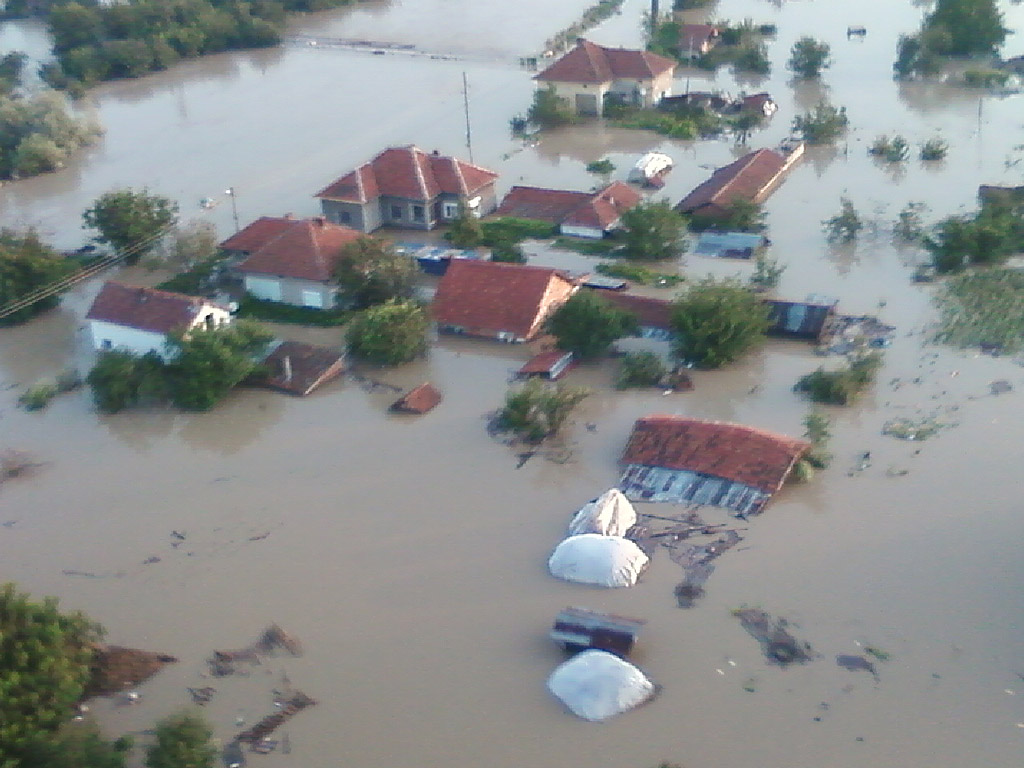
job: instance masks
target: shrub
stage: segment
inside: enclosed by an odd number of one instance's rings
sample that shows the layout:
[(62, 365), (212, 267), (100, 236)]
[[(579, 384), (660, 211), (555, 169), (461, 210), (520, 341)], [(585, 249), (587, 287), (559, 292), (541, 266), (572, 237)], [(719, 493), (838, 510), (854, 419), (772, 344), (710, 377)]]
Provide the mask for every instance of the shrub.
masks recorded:
[(939, 329), (936, 335), (938, 341), (958, 347), (987, 345), (1013, 354), (1024, 348), (1024, 273), (1015, 270), (998, 268), (986, 270), (972, 271), (957, 275), (945, 281), (936, 299), (940, 315)]
[(355, 317), (350, 323), (347, 341), (349, 352), (356, 358), (375, 364), (392, 366), (408, 362), (425, 354), (427, 350), (427, 333), (429, 322), (426, 314), (421, 306), (411, 301), (392, 300), (385, 303), (371, 307)]
[(826, 43), (818, 41), (808, 36), (804, 36), (794, 43), (787, 66), (799, 78), (810, 79), (819, 77), (822, 69), (827, 68), (831, 65), (830, 56), (830, 46)]
[(666, 200), (643, 202), (621, 214), (623, 250), (623, 255), (629, 258), (644, 260), (663, 260), (680, 258), (686, 249), (686, 242), (683, 238), (685, 227), (684, 219), (673, 209)]
[(533, 101), (527, 112), (527, 119), (529, 123), (542, 130), (571, 124), (576, 121), (576, 116), (567, 100), (559, 96), (552, 85), (545, 88), (538, 88), (534, 94)]
[(536, 443), (556, 434), (562, 427), (574, 408), (589, 395), (588, 389), (548, 384), (538, 379), (532, 379), (507, 393), (504, 406), (497, 417), (496, 426), (499, 430), (512, 432), (526, 441)]
[(903, 136), (898, 135), (891, 137), (887, 135), (882, 135), (877, 137), (868, 150), (869, 154), (879, 157), (889, 162), (900, 162), (906, 160), (909, 155), (909, 144)]
[(750, 278), (750, 283), (756, 290), (768, 290), (776, 287), (786, 269), (777, 259), (768, 257), (765, 253), (758, 253), (755, 257), (755, 268)]
[(557, 235), (558, 226), (548, 222), (511, 217), (504, 217), (483, 222), (481, 226), (483, 231), (482, 244), (486, 246), (493, 246), (495, 242), (508, 241), (518, 243), (526, 239), (547, 239)]
[(624, 336), (632, 334), (638, 330), (637, 319), (633, 314), (620, 309), (593, 291), (580, 290), (552, 314), (547, 324), (548, 330), (556, 337), (559, 348), (572, 352), (582, 359), (595, 358), (605, 353), (612, 342)]
[(660, 287), (671, 287), (681, 282), (685, 279), (678, 274), (657, 272), (642, 264), (617, 261), (619, 262), (602, 262), (596, 265), (595, 270), (599, 274), (631, 281), (638, 284)]
[(31, 411), (40, 410), (46, 407), (49, 403), (58, 393), (56, 384), (52, 381), (42, 381), (32, 386), (19, 396), (18, 401), (26, 410)]
[(649, 351), (641, 351), (634, 353), (629, 353), (622, 358), (616, 380), (616, 388), (621, 389), (658, 386), (668, 374), (668, 368), (657, 354)]
[(845, 130), (849, 121), (844, 107), (837, 108), (823, 99), (812, 110), (794, 118), (793, 123), (793, 129), (802, 135), (805, 140), (812, 144), (833, 143)]
[(831, 242), (849, 243), (855, 240), (864, 225), (862, 220), (849, 199), (844, 197), (841, 201), (841, 207), (839, 213), (822, 222), (826, 238)]
[(922, 161), (934, 161), (944, 159), (947, 155), (949, 146), (947, 142), (940, 138), (936, 137), (926, 141), (921, 145), (919, 156)]
[(928, 207), (922, 202), (909, 202), (900, 212), (893, 228), (894, 238), (899, 242), (911, 243), (920, 241), (924, 235), (923, 214)]
[(805, 417), (803, 421), (805, 428), (804, 437), (810, 441), (811, 449), (804, 458), (812, 467), (822, 469), (827, 468), (831, 463), (833, 456), (828, 450), (828, 445), (832, 436), (831, 431), (832, 421), (822, 413), (815, 411), (811, 411)]
[(280, 302), (260, 299), (246, 293), (241, 300), (236, 315), (237, 317), (255, 319), (270, 322), (327, 327), (335, 327), (345, 324), (352, 315), (351, 311), (340, 309), (319, 309), (311, 307), (297, 306)]
[(815, 371), (800, 378), (794, 388), (796, 391), (806, 393), (812, 401), (825, 404), (844, 405), (849, 403), (873, 382), (882, 362), (882, 355), (878, 352), (870, 352), (856, 357), (845, 366), (836, 370), (828, 371), (820, 367)]
[(769, 308), (747, 287), (734, 278), (719, 280), (709, 277), (691, 286), (673, 303), (671, 321), (675, 337), (675, 353), (683, 361), (709, 368), (716, 368), (733, 361), (763, 342), (769, 327)]
[(609, 175), (616, 170), (615, 164), (606, 158), (605, 158), (591, 162), (586, 165), (586, 170), (591, 173), (601, 175)]

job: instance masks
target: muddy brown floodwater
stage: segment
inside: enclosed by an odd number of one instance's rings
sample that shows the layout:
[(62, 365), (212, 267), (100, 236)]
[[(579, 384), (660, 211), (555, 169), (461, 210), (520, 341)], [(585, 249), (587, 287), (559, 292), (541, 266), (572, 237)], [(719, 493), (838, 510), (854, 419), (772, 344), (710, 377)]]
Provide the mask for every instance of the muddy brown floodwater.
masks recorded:
[[(978, 183), (1021, 183), (1024, 97), (890, 79), (896, 37), (916, 27), (921, 9), (906, 1), (788, 3), (723, 0), (701, 15), (777, 23), (770, 78), (736, 80), (728, 73), (681, 72), (676, 89), (770, 90), (781, 110), (750, 146), (770, 146), (786, 135), (791, 117), (825, 95), (849, 110), (852, 130), (835, 148), (815, 148), (766, 205), (774, 255), (787, 264), (779, 295), (832, 294), (847, 312), (875, 312), (900, 329), (874, 391), (855, 407), (833, 410), (835, 465), (806, 485), (787, 487), (718, 564), (697, 607), (681, 611), (672, 593), (681, 571), (661, 551), (637, 588), (602, 592), (552, 580), (544, 565), (573, 511), (617, 481), (616, 462), (635, 418), (656, 411), (732, 420), (794, 434), (807, 410), (790, 385), (820, 362), (804, 344), (776, 342), (727, 371), (694, 373), (695, 392), (676, 395), (613, 391), (611, 364), (579, 368), (569, 380), (595, 389), (566, 436), (573, 453), (565, 465), (535, 458), (518, 470), (511, 450), (486, 437), (484, 415), (501, 402), (510, 374), (530, 353), (523, 348), (444, 338), (426, 361), (375, 375), (399, 388), (433, 380), (446, 394), (442, 405), (422, 419), (387, 415), (392, 393), (341, 380), (304, 400), (242, 389), (208, 415), (150, 411), (100, 417), (84, 392), (65, 395), (37, 414), (16, 408), (16, 396), (35, 379), (90, 360), (82, 317), (98, 285), (80, 286), (55, 312), (0, 334), (0, 447), (30, 450), (44, 466), (0, 488), (0, 577), (89, 613), (109, 628), (111, 642), (172, 653), (182, 659), (142, 687), (140, 704), (95, 703), (94, 711), (109, 734), (141, 731), (187, 703), (186, 686), (218, 688), (205, 711), (224, 740), (273, 711), (272, 691), (287, 680), (320, 702), (286, 724), (290, 754), (251, 755), (250, 766), (315, 768), (397, 766), (645, 768), (666, 760), (692, 768), (897, 765), (911, 768), (1024, 764), (1024, 571), (1021, 484), (1024, 372), (1018, 361), (929, 346), (930, 288), (909, 281), (918, 253), (893, 248), (887, 229), (906, 201), (923, 201), (936, 217), (972, 207)], [(640, 152), (661, 148), (677, 160), (664, 194), (675, 199), (741, 150), (727, 141), (682, 142), (590, 123), (546, 136), (533, 148), (509, 140), (507, 118), (528, 105), (533, 83), (514, 63), (578, 15), (588, 3), (410, 1), (364, 4), (296, 21), (295, 33), (412, 43), (453, 57), (375, 56), (302, 46), (210, 57), (146, 79), (97, 87), (87, 101), (107, 129), (104, 139), (61, 172), (0, 187), (0, 224), (37, 227), (61, 247), (81, 244), (80, 213), (95, 196), (116, 185), (149, 186), (231, 232), (225, 187), (235, 187), (240, 216), (315, 212), (314, 191), (390, 143), (464, 154), (461, 72), (470, 78), (474, 160), (502, 172), (501, 185), (589, 186), (585, 163), (608, 155), (623, 175)], [(545, 680), (562, 656), (545, 637), (554, 614), (570, 603), (647, 619), (635, 660), (665, 689), (656, 702), (601, 726), (576, 720), (545, 692)], [(206, 680), (203, 661), (212, 649), (245, 647), (272, 621), (303, 640), (305, 656), (269, 660), (246, 677)], [(791, 669), (770, 665), (730, 611), (745, 603), (781, 617), (822, 657)], [(867, 157), (866, 145), (880, 132), (903, 133), (913, 145), (940, 134), (952, 147), (943, 163), (886, 168)], [(835, 62), (820, 85), (792, 85), (784, 66), (792, 41), (806, 33), (830, 42)], [(856, 247), (829, 248), (819, 227), (848, 195), (872, 224)], [(926, 442), (901, 442), (880, 433), (891, 417), (933, 413), (958, 424)], [(637, 45), (642, 2), (632, 1), (589, 37), (604, 44)], [(870, 645), (888, 652), (876, 679), (833, 663)], [(38, 26), (8, 23), (0, 43), (45, 51)], [(689, 256), (687, 273), (746, 274), (751, 266)], [(1011, 35), (1005, 55), (1021, 54), (1024, 7), (1003, 3)], [(341, 332), (280, 330), (288, 335), (336, 345)], [(989, 382), (1009, 380), (1015, 391), (992, 397)], [(120, 278), (152, 282), (153, 274), (127, 269)], [(846, 39), (848, 25), (867, 26), (865, 39)], [(207, 196), (222, 203), (203, 215), (196, 204)]]

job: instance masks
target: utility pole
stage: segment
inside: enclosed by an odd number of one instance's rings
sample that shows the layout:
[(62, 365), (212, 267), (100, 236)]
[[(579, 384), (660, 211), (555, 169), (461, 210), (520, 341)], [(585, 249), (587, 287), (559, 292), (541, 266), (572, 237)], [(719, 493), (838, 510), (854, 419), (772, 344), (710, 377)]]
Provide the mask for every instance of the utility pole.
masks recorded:
[(474, 162), (472, 146), (470, 117), (469, 112), (468, 87), (468, 80), (465, 70), (462, 75), (463, 79), (464, 110), (466, 126), (466, 142), (469, 154), (470, 163)]
[(651, 0), (650, 25), (650, 30), (651, 40), (653, 41), (657, 32), (659, 21), (659, 12), (660, 14), (659, 0)]
[(225, 190), (225, 193), (229, 196), (231, 200), (233, 220), (236, 232), (240, 231), (236, 200), (236, 195), (234, 187), (230, 187)]

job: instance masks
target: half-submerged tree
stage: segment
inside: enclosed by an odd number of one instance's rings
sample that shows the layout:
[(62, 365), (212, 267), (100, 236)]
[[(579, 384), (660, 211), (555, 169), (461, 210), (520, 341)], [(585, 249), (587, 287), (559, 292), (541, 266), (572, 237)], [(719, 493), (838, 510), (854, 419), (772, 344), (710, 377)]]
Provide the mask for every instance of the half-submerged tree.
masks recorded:
[(770, 324), (768, 306), (746, 285), (733, 278), (719, 280), (709, 277), (695, 284), (691, 284), (672, 304), (671, 322), (674, 335), (674, 351), (679, 360), (706, 368), (716, 368), (736, 360), (763, 342)]
[(156, 725), (156, 741), (147, 749), (146, 764), (147, 768), (214, 768), (217, 752), (212, 741), (212, 729), (200, 715), (191, 713), (184, 713), (164, 719)]
[(622, 237), (624, 245), (622, 253), (628, 258), (643, 260), (664, 260), (679, 258), (686, 251), (686, 242), (683, 238), (685, 227), (685, 221), (681, 215), (676, 212), (666, 200), (644, 202), (621, 214), (621, 223), (624, 230)]
[(513, 432), (521, 438), (530, 442), (540, 442), (546, 438), (555, 435), (562, 427), (575, 407), (590, 394), (586, 389), (558, 384), (549, 384), (535, 378), (508, 392), (504, 406), (497, 418), (496, 425), (499, 430)]
[(823, 99), (811, 110), (794, 118), (793, 123), (793, 129), (802, 135), (805, 140), (812, 144), (825, 144), (834, 142), (846, 129), (849, 121), (847, 116), (845, 107), (836, 107)]
[(405, 300), (414, 297), (418, 271), (415, 262), (407, 256), (397, 252), (390, 244), (375, 238), (363, 237), (342, 247), (334, 274), (342, 296), (356, 308), (361, 309), (393, 300)]
[(591, 290), (580, 290), (552, 314), (548, 322), (548, 330), (556, 337), (559, 348), (570, 351), (582, 359), (594, 359), (604, 354), (615, 340), (636, 332), (638, 328), (636, 316), (619, 308)]
[[(33, 230), (21, 233), (3, 228), (0, 232), (0, 309), (16, 302), (29, 299), (40, 289), (58, 282), (76, 270), (76, 263), (65, 258), (41, 241)], [(39, 299), (0, 319), (0, 326), (16, 324), (27, 320), (39, 313), (57, 305), (60, 297), (54, 295)]]
[(549, 85), (544, 88), (539, 88), (535, 91), (533, 101), (527, 113), (527, 121), (541, 130), (558, 127), (570, 124), (575, 121), (575, 116), (569, 103), (563, 98), (558, 95), (553, 85)]
[(429, 320), (423, 308), (417, 303), (407, 300), (392, 300), (369, 308), (354, 318), (349, 324), (347, 343), (349, 352), (358, 359), (375, 364), (391, 366), (409, 362), (425, 354), (428, 346), (427, 335)]
[(864, 225), (863, 221), (857, 212), (851, 200), (844, 197), (841, 200), (840, 212), (821, 223), (827, 239), (831, 242), (849, 243), (855, 240)]
[(155, 248), (177, 219), (178, 205), (166, 197), (152, 194), (147, 190), (120, 189), (103, 194), (83, 213), (84, 227), (98, 231), (97, 241), (108, 244), (125, 257), (126, 263), (134, 264), (144, 255)]
[(822, 70), (831, 66), (830, 47), (827, 43), (818, 41), (811, 37), (805, 35), (794, 43), (787, 66), (798, 78), (809, 79), (818, 78)]

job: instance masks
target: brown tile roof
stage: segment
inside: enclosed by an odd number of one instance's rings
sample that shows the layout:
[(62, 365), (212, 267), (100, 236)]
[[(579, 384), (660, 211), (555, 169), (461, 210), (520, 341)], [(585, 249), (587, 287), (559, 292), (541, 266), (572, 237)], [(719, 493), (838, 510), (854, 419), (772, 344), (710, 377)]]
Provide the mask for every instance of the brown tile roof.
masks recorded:
[(613, 305), (635, 314), (641, 327), (656, 328), (664, 330), (671, 330), (671, 302), (665, 299), (653, 298), (620, 292), (601, 291), (601, 296)]
[(422, 414), (428, 412), (438, 405), (442, 399), (442, 393), (428, 381), (411, 390), (392, 404), (390, 410), (405, 413)]
[(571, 358), (566, 370), (571, 366), (573, 353), (559, 349), (553, 349), (548, 351), (540, 353), (530, 359), (521, 367), (517, 373), (521, 376), (526, 376), (549, 373), (551, 369), (567, 357)]
[[(236, 267), (238, 272), (262, 274), (321, 282), (329, 281), (342, 246), (367, 236), (361, 232), (329, 222), (321, 217), (310, 219), (261, 219), (241, 231), (235, 238), (246, 237), (245, 242), (256, 244), (249, 256)], [(263, 242), (257, 244), (257, 234), (265, 235)], [(250, 228), (256, 228), (256, 234), (249, 233)], [(275, 221), (276, 225), (269, 225), (267, 221)]]
[(290, 214), (282, 217), (262, 217), (251, 223), (219, 244), (221, 249), (240, 252), (247, 254), (251, 253), (285, 231), (295, 219)]
[(502, 331), (514, 333), (518, 338), (529, 338), (544, 310), (544, 300), (552, 283), (560, 281), (572, 286), (573, 281), (560, 270), (522, 265), (468, 260), (453, 260), (439, 283), (433, 304), (433, 314), (439, 324), (465, 328), (469, 332), (495, 334)]
[(534, 78), (538, 81), (584, 83), (603, 83), (618, 79), (651, 79), (665, 72), (674, 70), (676, 61), (647, 51), (604, 47), (580, 38), (578, 45)]
[(369, 162), (340, 178), (317, 193), (315, 197), (362, 204), (384, 195), (428, 202), (442, 193), (460, 196), (472, 196), (499, 177), (497, 173), (452, 157), (426, 153), (413, 145), (386, 149)]
[(786, 158), (772, 150), (763, 148), (747, 154), (733, 162), (715, 171), (709, 179), (698, 186), (676, 206), (677, 210), (684, 213), (690, 213), (706, 206), (714, 206), (720, 209), (726, 207), (736, 200), (757, 201), (771, 183), (786, 166)]
[(512, 186), (494, 215), (532, 219), (573, 226), (582, 226), (605, 230), (615, 225), (623, 213), (639, 204), (642, 198), (638, 192), (623, 182), (615, 181), (598, 192), (593, 193), (522, 186)]
[(203, 310), (210, 306), (219, 306), (205, 298), (148, 288), (131, 286), (109, 280), (103, 286), (93, 302), (86, 316), (87, 320), (97, 320), (157, 333), (166, 334), (174, 330), (190, 327)]
[(751, 427), (723, 422), (704, 421), (680, 416), (654, 415), (637, 420), (622, 458), (624, 463), (691, 471), (722, 478), (772, 493), (779, 489), (795, 463), (811, 447), (808, 442)]
[(680, 50), (684, 52), (691, 48), (696, 51), (700, 50), (702, 46), (719, 36), (719, 28), (713, 25), (701, 24), (681, 24), (679, 27), (679, 44)]
[(343, 354), (337, 350), (295, 341), (283, 341), (262, 361), (268, 374), (260, 382), (268, 387), (303, 396), (308, 394), (321, 385), (340, 375), (344, 369)]

